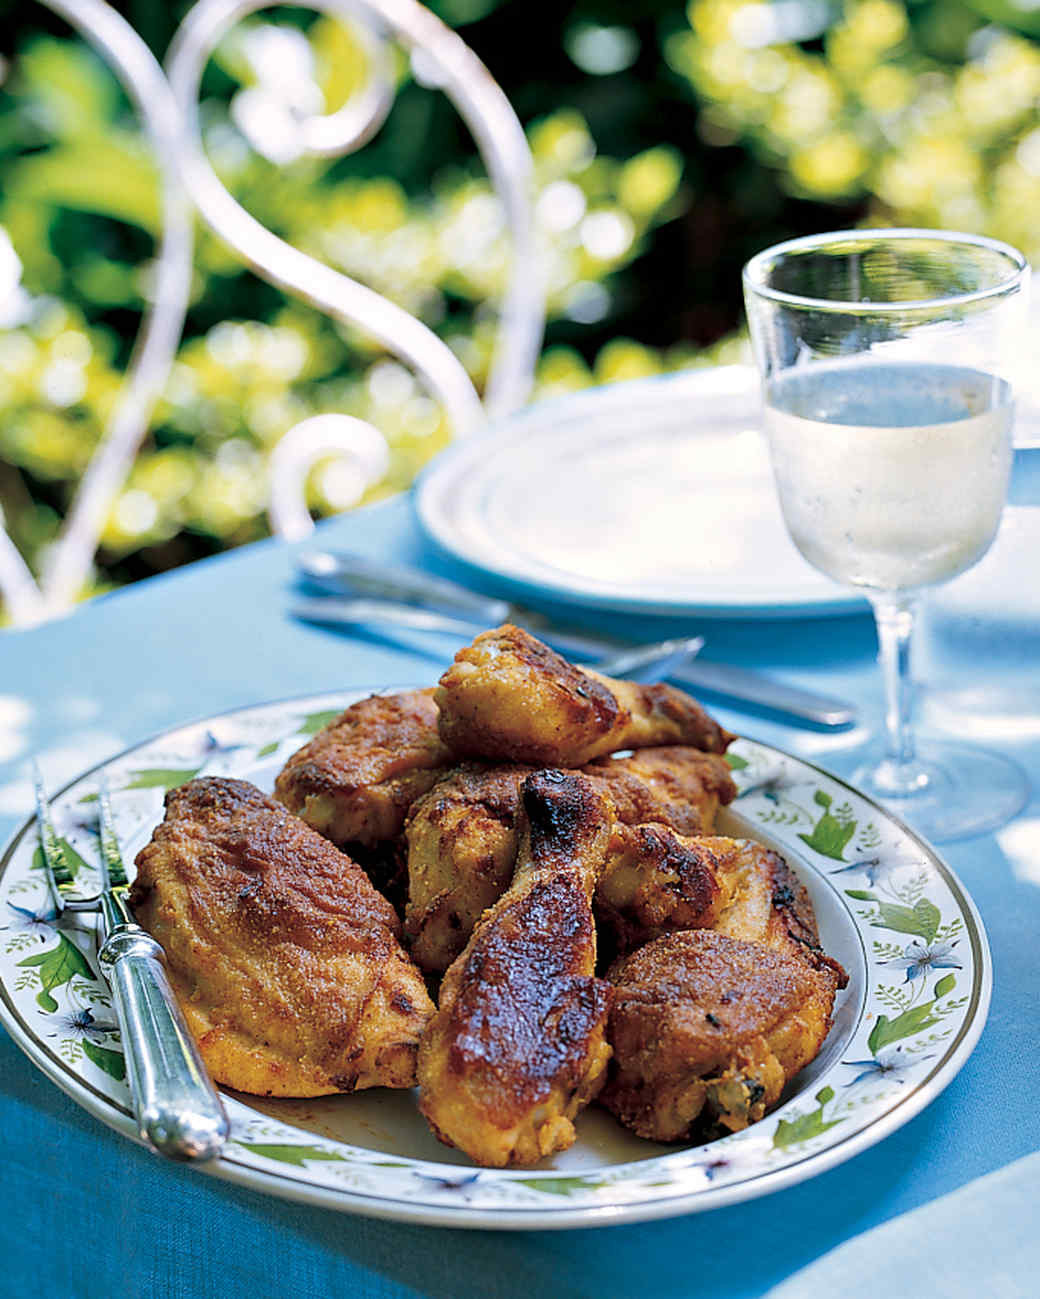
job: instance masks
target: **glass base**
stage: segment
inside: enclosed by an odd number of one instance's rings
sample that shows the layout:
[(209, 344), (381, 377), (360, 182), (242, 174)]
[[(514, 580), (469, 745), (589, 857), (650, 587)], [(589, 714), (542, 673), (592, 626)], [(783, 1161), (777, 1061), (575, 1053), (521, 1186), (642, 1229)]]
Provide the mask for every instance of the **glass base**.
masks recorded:
[(917, 760), (909, 770), (878, 755), (861, 763), (850, 777), (851, 783), (892, 811), (928, 841), (939, 843), (989, 833), (1008, 823), (1028, 802), (1031, 787), (1025, 772), (1016, 762), (991, 750), (951, 742), (927, 740), (919, 743)]

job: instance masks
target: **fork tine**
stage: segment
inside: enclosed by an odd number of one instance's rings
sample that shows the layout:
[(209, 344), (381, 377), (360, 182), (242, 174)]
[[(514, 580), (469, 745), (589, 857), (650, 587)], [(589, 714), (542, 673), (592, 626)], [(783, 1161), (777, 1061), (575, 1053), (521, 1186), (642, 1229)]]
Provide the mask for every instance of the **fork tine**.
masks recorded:
[(99, 809), (100, 851), (103, 884), (105, 888), (112, 889), (126, 886), (128, 879), (120, 848), (111, 807), (109, 787), (107, 773), (102, 773), (99, 783), (98, 801)]
[(34, 761), (33, 768), (39, 841), (52, 894), (58, 910), (63, 910), (70, 896), (75, 892), (76, 886), (74, 877), (68, 865), (64, 850), (52, 820), (41, 771)]

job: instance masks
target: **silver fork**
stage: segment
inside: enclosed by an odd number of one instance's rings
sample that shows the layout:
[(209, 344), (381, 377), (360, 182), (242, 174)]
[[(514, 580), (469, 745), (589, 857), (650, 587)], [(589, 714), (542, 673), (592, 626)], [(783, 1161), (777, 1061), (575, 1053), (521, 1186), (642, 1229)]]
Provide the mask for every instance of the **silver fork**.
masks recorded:
[(153, 1150), (173, 1160), (201, 1162), (216, 1157), (230, 1132), (226, 1112), (202, 1062), (169, 983), (164, 966), (162, 947), (133, 917), (128, 901), (129, 883), (112, 815), (107, 779), (102, 775), (98, 791), (101, 891), (91, 896), (81, 896), (53, 823), (39, 768), (35, 770), (35, 785), (39, 841), (58, 912), (97, 912), (100, 916), (98, 963), (111, 989), (125, 1055), (134, 1116), (140, 1136)]

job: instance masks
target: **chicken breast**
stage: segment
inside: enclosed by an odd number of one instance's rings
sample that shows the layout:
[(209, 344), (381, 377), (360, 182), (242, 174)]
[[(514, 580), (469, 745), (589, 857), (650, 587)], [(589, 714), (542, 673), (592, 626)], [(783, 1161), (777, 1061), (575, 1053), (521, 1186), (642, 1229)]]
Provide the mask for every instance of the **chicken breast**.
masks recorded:
[(456, 654), (454, 662), (440, 680), (436, 693), (441, 737), (456, 754), (542, 766), (577, 768), (597, 757), (622, 749), (677, 744), (722, 754), (733, 737), (716, 724), (692, 698), (668, 685), (617, 681), (572, 664), (524, 630), (507, 624), (478, 636), (473, 643)]
[(604, 1034), (609, 1005), (607, 984), (594, 977), (597, 945), (590, 900), (605, 859), (612, 814), (586, 777), (551, 770), (533, 773), (524, 782), (520, 853), (511, 887), (479, 923), (465, 949), (444, 976), (438, 1009), (421, 1041), (418, 1064), (421, 1109), (437, 1136), (485, 1166), (529, 1165), (575, 1140), (574, 1118), (601, 1087), (610, 1053)]
[(300, 820), (245, 781), (212, 777), (193, 780), (166, 795), (166, 816), (140, 854), (130, 902), (140, 922), (164, 948), (170, 980), (207, 1068), (218, 1083), (257, 1095), (306, 1097), (378, 1086), (412, 1087), (419, 1038), (434, 1009), (418, 971), (399, 945), (397, 916), (356, 864)]
[(455, 760), (438, 732), (438, 712), (432, 689), (373, 696), (354, 703), (287, 760), (275, 783), (275, 797), (333, 843), (342, 846), (354, 843), (368, 846), (394, 839), (401, 831), (410, 805), (446, 773)]
[[(683, 845), (665, 826), (686, 836), (711, 829), (718, 806), (731, 800), (736, 792), (726, 761), (720, 756), (682, 747), (643, 749), (627, 757), (599, 759), (582, 769), (597, 789), (609, 795), (615, 813), (607, 864), (596, 895), (597, 918), (610, 927), (615, 949), (648, 938), (673, 920), (676, 927), (713, 922), (715, 912), (701, 919), (713, 896), (706, 874), (713, 862), (699, 849)], [(442, 972), (463, 948), (481, 914), (499, 898), (512, 877), (517, 851), (521, 783), (534, 769), (520, 764), (486, 764), (462, 763), (413, 804), (405, 827), (408, 850), (408, 901), (404, 918), (412, 955), (423, 970)], [(651, 819), (659, 826), (635, 828)]]
[(779, 1098), (786, 1083), (817, 1054), (829, 1030), (838, 977), (833, 969), (816, 967), (799, 957), (702, 929), (663, 935), (618, 963), (610, 973), (614, 988), (608, 1034), (615, 1053), (610, 1079), (601, 1096), (602, 1103), (639, 1136), (665, 1143), (739, 1130), (760, 1119)]

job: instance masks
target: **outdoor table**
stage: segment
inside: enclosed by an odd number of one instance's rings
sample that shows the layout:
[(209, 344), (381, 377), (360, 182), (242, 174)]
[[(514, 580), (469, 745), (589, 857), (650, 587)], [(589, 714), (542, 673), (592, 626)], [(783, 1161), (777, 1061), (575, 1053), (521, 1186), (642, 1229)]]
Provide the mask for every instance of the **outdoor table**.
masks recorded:
[[(1040, 924), (1040, 733), (1024, 733), (1002, 746), (1029, 770), (1033, 800), (1009, 828), (940, 849), (980, 907), (994, 958), (995, 986), (988, 1024), (972, 1057), (943, 1093), (905, 1126), (848, 1162), (781, 1192), (725, 1208), (639, 1224), (556, 1232), (462, 1231), (359, 1217), (272, 1198), (162, 1160), (106, 1128), (70, 1100), (0, 1034), (0, 1126), (3, 1130), (0, 1294), (16, 1297), (138, 1295), (262, 1299), (266, 1296), (586, 1296), (713, 1296), (718, 1299), (759, 1296), (848, 1240), (1040, 1149), (1036, 1053)], [(294, 546), (269, 540), (92, 600), (61, 620), (0, 637), (0, 838), (9, 839), (31, 812), (30, 756), (39, 755), (52, 790), (106, 757), (169, 727), (255, 702), (344, 688), (433, 682), (458, 645), (432, 635), (404, 640), (306, 625), (288, 618)], [(588, 625), (644, 640), (699, 630), (709, 637), (705, 657), (737, 663), (855, 702), (870, 723), (880, 717), (881, 697), (871, 620), (866, 612), (843, 617), (702, 622), (587, 614)], [(1037, 1282), (1001, 1232), (1011, 1229), (1036, 1268), (1036, 1196), (1040, 1183), (1034, 1159), (1009, 1199), (987, 1197), (1001, 1206), (1004, 1228), (974, 1202), (963, 1214), (963, 1231), (924, 1223), (903, 1239), (903, 1286), (891, 1287), (883, 1244), (854, 1256), (845, 1287), (815, 1287), (816, 1294), (901, 1293), (1026, 1295)], [(322, 523), (309, 544), (355, 550), (474, 582), (474, 575), (430, 551), (414, 521), (407, 496)], [(849, 737), (804, 730), (710, 697), (706, 701), (723, 725), (825, 764)], [(934, 1285), (945, 1265), (955, 1266), (958, 1284)]]

